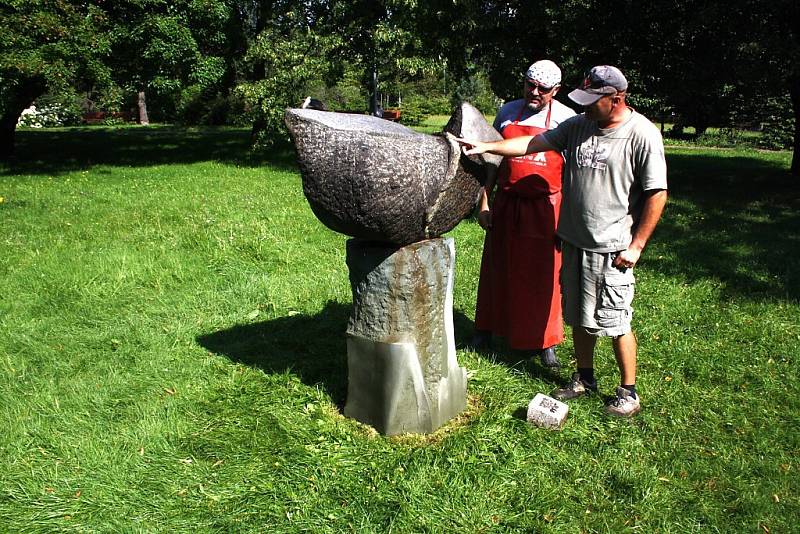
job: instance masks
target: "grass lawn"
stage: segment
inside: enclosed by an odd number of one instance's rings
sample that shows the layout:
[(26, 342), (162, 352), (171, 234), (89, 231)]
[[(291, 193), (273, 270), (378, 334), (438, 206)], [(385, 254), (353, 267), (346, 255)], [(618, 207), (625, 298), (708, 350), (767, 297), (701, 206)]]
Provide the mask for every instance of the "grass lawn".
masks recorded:
[[(556, 376), (501, 347), (495, 355), (459, 350), (458, 361), (470, 371), (468, 411), (432, 435), (387, 438), (340, 414), (347, 387), (345, 330), (351, 299), (344, 259), (346, 238), (324, 228), (307, 207), (292, 152), (247, 153), (248, 132), (236, 129), (94, 128), (18, 132), (19, 165), (0, 169), (0, 513), (0, 530), (14, 532), (721, 532), (792, 532), (800, 519), (800, 184), (787, 176), (791, 153), (677, 148), (668, 150), (672, 200), (638, 270), (635, 326), (640, 342), (639, 381), (644, 411), (631, 421), (606, 418), (599, 398), (574, 400), (563, 431), (534, 429), (524, 421), (528, 400), (563, 383), (573, 364)], [(450, 232), (456, 243), (455, 324), (458, 345), (470, 338), (483, 232), (469, 219)], [(618, 381), (609, 342), (600, 344), (597, 364), (602, 394), (611, 394)], [(570, 360), (571, 342), (560, 347), (561, 360)]]

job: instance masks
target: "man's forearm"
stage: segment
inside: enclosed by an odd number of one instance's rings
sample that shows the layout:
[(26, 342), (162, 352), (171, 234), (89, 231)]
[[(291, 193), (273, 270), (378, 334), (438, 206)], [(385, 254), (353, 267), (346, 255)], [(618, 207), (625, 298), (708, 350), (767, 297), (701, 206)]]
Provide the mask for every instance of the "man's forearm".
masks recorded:
[(651, 193), (646, 192), (647, 197), (645, 199), (641, 215), (638, 223), (635, 229), (630, 247), (640, 251), (643, 250), (651, 236), (662, 214), (666, 204), (668, 195), (666, 190), (659, 190)]
[(641, 215), (633, 234), (631, 243), (626, 250), (621, 251), (613, 261), (614, 266), (622, 269), (634, 267), (639, 260), (642, 252), (653, 232), (661, 216), (667, 200), (667, 190), (645, 191), (646, 196)]
[(551, 150), (553, 149), (544, 139), (540, 134), (536, 136), (524, 136), (505, 139), (493, 142), (473, 142), (466, 140), (464, 142), (475, 147), (475, 150), (471, 149), (466, 152), (468, 154), (476, 154), (488, 152), (508, 157), (522, 156), (530, 153)]
[(490, 165), (486, 165), (486, 181), (483, 185), (483, 190), (486, 194), (487, 197), (491, 196), (493, 190), (494, 192), (494, 187), (497, 183), (497, 167)]

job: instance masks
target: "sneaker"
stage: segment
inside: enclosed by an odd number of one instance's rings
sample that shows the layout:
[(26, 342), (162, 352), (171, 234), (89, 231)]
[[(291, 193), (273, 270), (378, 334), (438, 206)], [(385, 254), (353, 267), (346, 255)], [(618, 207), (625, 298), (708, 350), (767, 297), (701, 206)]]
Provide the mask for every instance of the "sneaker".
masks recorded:
[(552, 346), (547, 348), (540, 351), (540, 361), (542, 366), (550, 368), (559, 368), (561, 365), (556, 355), (555, 346)]
[(566, 400), (579, 397), (589, 393), (597, 393), (597, 383), (589, 384), (581, 380), (579, 372), (575, 372), (572, 376), (571, 382), (564, 387), (556, 389), (551, 392), (550, 396), (558, 400)]
[(616, 392), (616, 397), (606, 403), (605, 410), (608, 414), (623, 417), (629, 417), (634, 415), (640, 411), (641, 407), (638, 395), (634, 397), (627, 389), (618, 386)]

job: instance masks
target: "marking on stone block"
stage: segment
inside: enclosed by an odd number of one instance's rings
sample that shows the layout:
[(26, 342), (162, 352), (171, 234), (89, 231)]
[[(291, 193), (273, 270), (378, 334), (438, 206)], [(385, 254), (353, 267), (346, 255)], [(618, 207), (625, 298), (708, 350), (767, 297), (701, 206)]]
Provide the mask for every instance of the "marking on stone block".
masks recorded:
[(527, 421), (532, 424), (543, 428), (558, 429), (562, 427), (566, 419), (569, 409), (568, 405), (544, 394), (538, 393), (529, 404), (527, 414)]

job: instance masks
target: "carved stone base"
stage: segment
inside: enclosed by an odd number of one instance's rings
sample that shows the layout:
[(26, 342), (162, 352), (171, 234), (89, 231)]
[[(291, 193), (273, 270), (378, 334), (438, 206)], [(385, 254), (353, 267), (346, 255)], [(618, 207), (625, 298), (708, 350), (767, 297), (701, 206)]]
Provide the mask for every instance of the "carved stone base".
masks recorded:
[(356, 239), (347, 241), (347, 264), (349, 268), (354, 308), (347, 329), (348, 365), (348, 395), (344, 413), (348, 416), (370, 425), (385, 435), (432, 432), (464, 409), (466, 405), (466, 370), (457, 364), (453, 327), (452, 294), (455, 259), (455, 251), (452, 238), (438, 238), (400, 247)]

